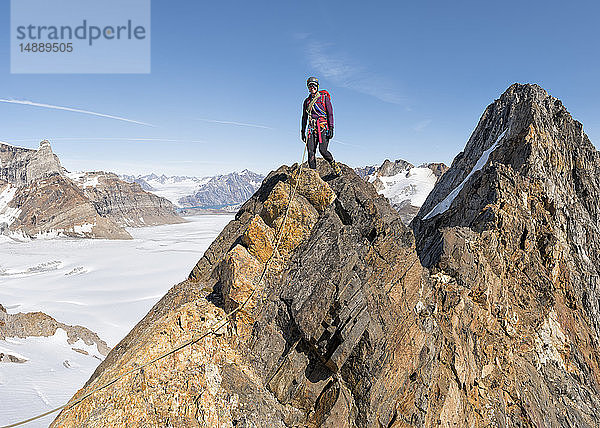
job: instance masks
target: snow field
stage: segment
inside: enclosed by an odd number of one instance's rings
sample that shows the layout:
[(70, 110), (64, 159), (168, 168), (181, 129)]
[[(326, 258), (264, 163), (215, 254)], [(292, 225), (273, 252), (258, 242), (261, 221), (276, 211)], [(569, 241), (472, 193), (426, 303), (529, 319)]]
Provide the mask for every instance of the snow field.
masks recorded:
[[(19, 243), (9, 239), (0, 241), (0, 303), (11, 313), (41, 311), (66, 324), (84, 326), (93, 331), (111, 347), (117, 344), (166, 292), (175, 284), (185, 279), (202, 254), (227, 223), (232, 219), (234, 215), (206, 215), (187, 218), (189, 223), (127, 229), (135, 239), (128, 241), (94, 240), (61, 238), (49, 240), (37, 239)], [(24, 363), (0, 363), (0, 394), (3, 398), (0, 407), (0, 425), (36, 415), (65, 403), (88, 379), (103, 358), (94, 347), (89, 347), (81, 341), (72, 345), (67, 344), (65, 331), (59, 329), (53, 337), (8, 338), (0, 343), (0, 352), (28, 360)], [(27, 425), (31, 427), (47, 427), (56, 414)], [(87, 351), (88, 356), (71, 349), (77, 348)]]

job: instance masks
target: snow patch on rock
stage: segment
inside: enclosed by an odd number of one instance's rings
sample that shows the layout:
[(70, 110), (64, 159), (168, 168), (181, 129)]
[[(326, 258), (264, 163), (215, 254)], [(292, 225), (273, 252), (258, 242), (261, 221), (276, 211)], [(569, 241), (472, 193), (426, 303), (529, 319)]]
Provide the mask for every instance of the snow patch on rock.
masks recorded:
[(72, 173), (67, 173), (67, 176), (76, 183), (79, 187), (84, 189), (88, 187), (98, 187), (99, 183), (100, 174), (92, 172), (93, 173), (83, 172), (74, 172)]
[(17, 187), (7, 184), (5, 188), (0, 192), (0, 225), (4, 224), (9, 227), (20, 214), (22, 210), (8, 206), (13, 199), (17, 191)]
[(96, 223), (85, 223), (80, 225), (76, 225), (72, 228), (74, 233), (83, 234), (87, 234), (91, 233), (95, 225), (96, 227)]
[(506, 132), (506, 129), (496, 140), (491, 147), (484, 151), (474, 167), (459, 185), (455, 188), (425, 216), (424, 215), (423, 220), (427, 220), (439, 214), (443, 213), (449, 209), (452, 203), (458, 195), (466, 183), (474, 173), (482, 169), (488, 161), (490, 155), (496, 148), (500, 140), (502, 139)]

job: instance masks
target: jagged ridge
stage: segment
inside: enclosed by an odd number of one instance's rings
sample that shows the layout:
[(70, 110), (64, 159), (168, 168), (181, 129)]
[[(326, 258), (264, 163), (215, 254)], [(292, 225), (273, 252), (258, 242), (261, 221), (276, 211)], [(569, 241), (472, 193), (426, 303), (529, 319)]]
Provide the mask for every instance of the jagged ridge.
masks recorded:
[[(328, 165), (318, 163), (322, 179), (307, 170), (291, 209), (291, 221), (280, 253), (251, 305), (215, 336), (200, 342), (89, 398), (74, 409), (63, 411), (53, 425), (110, 426), (126, 424), (188, 426), (323, 426), (327, 427), (480, 426), (597, 426), (600, 407), (598, 381), (598, 207), (583, 197), (598, 201), (598, 154), (560, 102), (535, 85), (514, 85), (486, 110), (466, 147), (436, 186), (412, 224), (418, 244), (385, 199), (346, 166), (341, 178), (330, 177)], [(261, 264), (272, 251), (273, 235), (288, 202), (293, 169), (284, 166), (268, 176), (259, 190), (242, 208), (202, 257), (187, 280), (175, 286), (107, 357), (78, 396), (182, 342), (221, 318), (254, 290)], [(453, 200), (430, 216), (426, 216), (456, 188)]]
[[(319, 170), (327, 182), (305, 169), (297, 196), (292, 203), (288, 225), (279, 252), (255, 301), (218, 337), (200, 342), (181, 354), (174, 368), (170, 359), (147, 369), (149, 387), (143, 396), (136, 392), (136, 376), (87, 400), (71, 412), (65, 412), (54, 424), (67, 424), (74, 420), (86, 425), (101, 411), (101, 425), (128, 423), (143, 423), (210, 426), (217, 421), (245, 426), (368, 426), (380, 423), (386, 426), (396, 417), (396, 393), (410, 387), (409, 374), (426, 334), (407, 330), (410, 325), (418, 322), (412, 309), (417, 303), (423, 272), (417, 260), (412, 235), (389, 204), (347, 166), (341, 179), (328, 176), (328, 166), (319, 163)], [(125, 369), (180, 342), (235, 307), (250, 294), (262, 263), (272, 250), (273, 232), (280, 224), (294, 179), (288, 166), (269, 174), (256, 194), (243, 207), (206, 252), (186, 281), (174, 287), (109, 355), (85, 387), (95, 387)], [(126, 415), (107, 411), (108, 400), (117, 408), (123, 403), (134, 403), (134, 410)], [(177, 405), (168, 391), (186, 391)], [(150, 396), (155, 404), (152, 416), (145, 410)]]

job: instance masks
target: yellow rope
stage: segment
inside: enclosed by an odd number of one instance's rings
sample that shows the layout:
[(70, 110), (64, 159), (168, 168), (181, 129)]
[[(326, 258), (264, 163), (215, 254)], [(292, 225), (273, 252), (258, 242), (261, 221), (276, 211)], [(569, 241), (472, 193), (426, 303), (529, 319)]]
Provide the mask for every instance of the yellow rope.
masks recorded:
[(133, 368), (119, 375), (110, 381), (88, 392), (81, 397), (51, 410), (28, 419), (7, 425), (0, 428), (8, 428), (23, 425), (46, 416), (63, 409), (72, 408), (80, 403), (85, 399), (95, 393), (115, 383), (122, 378), (126, 376), (142, 369), (182, 349), (199, 341), (205, 337), (218, 331), (227, 323), (232, 316), (244, 308), (256, 293), (266, 273), (269, 264), (273, 258), (278, 248), (283, 232), (292, 201), (300, 182), (300, 176), (306, 153), (306, 146), (305, 144), (301, 162), (297, 171), (296, 183), (293, 190), (290, 194), (290, 198), (280, 227), (277, 233), (277, 237), (273, 251), (265, 263), (263, 270), (256, 286), (247, 298), (236, 308), (227, 314), (221, 320), (216, 322), (206, 331), (200, 335), (189, 340), (165, 353), (154, 358), (138, 367)]

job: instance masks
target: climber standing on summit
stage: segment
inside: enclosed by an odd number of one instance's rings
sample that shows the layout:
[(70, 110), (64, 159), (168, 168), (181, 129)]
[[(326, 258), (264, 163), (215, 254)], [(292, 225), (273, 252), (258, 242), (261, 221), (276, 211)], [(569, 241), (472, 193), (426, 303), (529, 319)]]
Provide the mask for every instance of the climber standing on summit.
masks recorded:
[[(334, 160), (332, 155), (328, 150), (328, 143), (333, 137), (334, 122), (333, 121), (333, 111), (330, 94), (325, 90), (319, 91), (319, 83), (317, 77), (309, 77), (307, 81), (307, 85), (309, 92), (309, 96), (304, 100), (302, 110), (302, 121), (301, 138), (306, 144), (308, 152), (308, 164), (311, 169), (316, 169), (316, 159), (315, 157), (317, 145), (323, 158), (329, 162), (336, 176), (341, 176), (341, 168)], [(308, 124), (308, 134), (306, 133), (307, 129)]]

